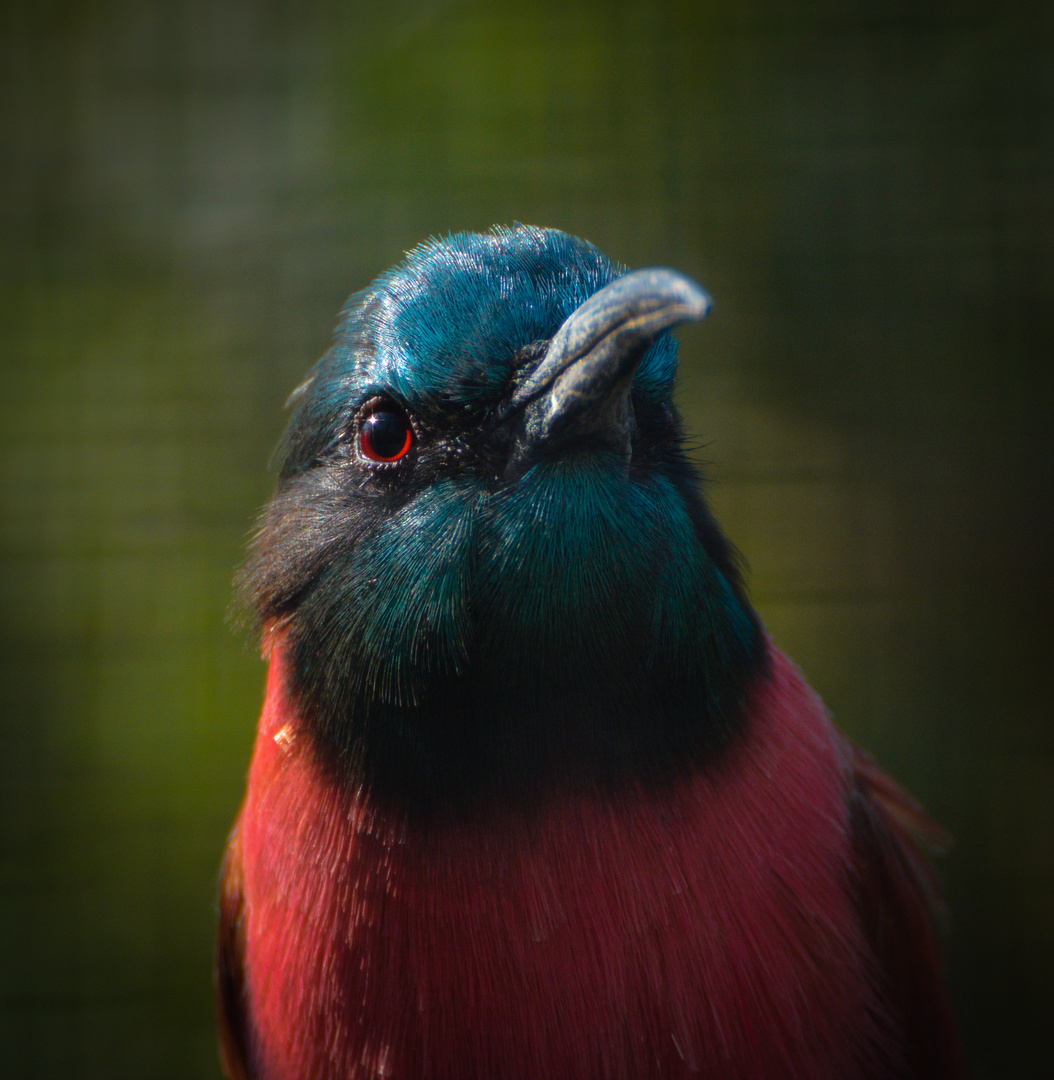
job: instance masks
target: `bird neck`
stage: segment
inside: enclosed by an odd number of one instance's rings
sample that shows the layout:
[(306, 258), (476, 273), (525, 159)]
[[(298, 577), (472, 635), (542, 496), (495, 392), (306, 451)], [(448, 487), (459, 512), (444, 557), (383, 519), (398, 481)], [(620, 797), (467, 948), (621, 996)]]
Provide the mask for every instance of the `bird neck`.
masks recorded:
[[(322, 757), (335, 771), (369, 790), (374, 798), (414, 813), (456, 813), (491, 800), (530, 800), (554, 786), (616, 790), (627, 784), (664, 783), (712, 759), (732, 741), (743, 725), (743, 696), (765, 660), (758, 620), (744, 597), (727, 547), (700, 500), (692, 501), (675, 470), (647, 477), (646, 483), (623, 472), (557, 462), (484, 502), (470, 486), (440, 488), (416, 507), (415, 529), (403, 536), (398, 551), (380, 543), (369, 570), (353, 576), (353, 598), (331, 588), (321, 615), (291, 620), (291, 690)], [(397, 572), (408, 564), (418, 569), (413, 581)]]

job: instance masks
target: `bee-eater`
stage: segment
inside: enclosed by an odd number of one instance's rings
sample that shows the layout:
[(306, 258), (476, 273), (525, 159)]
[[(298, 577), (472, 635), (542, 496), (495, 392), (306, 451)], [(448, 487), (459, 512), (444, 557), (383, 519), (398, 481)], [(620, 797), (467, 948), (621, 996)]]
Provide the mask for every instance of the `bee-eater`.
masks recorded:
[(276, 493), (261, 518), (240, 588), (259, 624), (270, 670), (246, 797), (225, 858), (217, 979), (227, 1075), (255, 1080), (564, 1080), (700, 1076), (706, 1080), (847, 1080), (965, 1075), (942, 980), (933, 877), (913, 837), (935, 829), (913, 801), (834, 729), (822, 702), (768, 636), (746, 596), (734, 552), (705, 505), (671, 398), (676, 366), (675, 324), (704, 318), (711, 301), (691, 279), (665, 268), (626, 272), (589, 244), (560, 232), (520, 226), (425, 243), (346, 304), (333, 346), (294, 393)]

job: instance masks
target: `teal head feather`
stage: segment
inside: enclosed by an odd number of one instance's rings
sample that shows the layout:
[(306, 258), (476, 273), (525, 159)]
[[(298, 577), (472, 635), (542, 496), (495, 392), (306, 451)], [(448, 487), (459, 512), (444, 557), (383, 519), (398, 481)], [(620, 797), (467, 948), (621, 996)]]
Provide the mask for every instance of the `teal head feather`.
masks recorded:
[(447, 812), (481, 800), (526, 798), (555, 784), (658, 783), (724, 748), (737, 734), (742, 693), (764, 659), (758, 622), (743, 593), (733, 551), (707, 512), (671, 400), (678, 353), (669, 326), (706, 312), (700, 289), (670, 271), (627, 273), (591, 245), (560, 232), (519, 226), (428, 242), (348, 302), (333, 346), (301, 386), (281, 449), (278, 491), (265, 512), (242, 580), (260, 622), (282, 633), (291, 657), (291, 691), (325, 761), (375, 794), (411, 812)]

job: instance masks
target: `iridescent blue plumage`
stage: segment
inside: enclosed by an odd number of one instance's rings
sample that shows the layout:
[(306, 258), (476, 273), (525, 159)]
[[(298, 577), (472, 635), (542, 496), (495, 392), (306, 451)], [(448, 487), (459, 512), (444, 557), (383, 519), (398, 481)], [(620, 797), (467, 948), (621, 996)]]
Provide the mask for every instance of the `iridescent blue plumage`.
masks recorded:
[[(286, 475), (311, 465), (310, 452), (318, 453), (370, 394), (389, 391), (423, 415), (442, 419), (468, 413), (474, 421), (482, 410), (495, 405), (506, 391), (526, 348), (544, 345), (573, 311), (592, 295), (626, 271), (592, 245), (562, 232), (523, 227), (497, 228), (487, 234), (463, 233), (419, 245), (401, 264), (381, 275), (370, 287), (352, 296), (344, 309), (333, 347), (314, 369), (302, 390), (284, 445)], [(637, 390), (658, 402), (670, 400), (677, 363), (676, 341), (665, 334), (647, 352), (636, 375)]]
[[(285, 442), (279, 494), (265, 519), (247, 580), (262, 620), (287, 619), (296, 663), (294, 688), (327, 753), (376, 790), (407, 804), (436, 806), (543, 788), (557, 778), (593, 785), (663, 776), (717, 753), (737, 732), (740, 690), (761, 661), (759, 627), (743, 595), (732, 552), (697, 494), (697, 477), (682, 452), (678, 421), (669, 400), (676, 368), (676, 345), (669, 332), (652, 332), (652, 308), (670, 308), (666, 280), (630, 281), (622, 292), (652, 296), (636, 314), (614, 322), (615, 349), (628, 357), (626, 392), (601, 388), (603, 396), (626, 401), (625, 433), (607, 442), (604, 431), (578, 429), (580, 407), (548, 377), (539, 392), (548, 408), (571, 414), (557, 453), (516, 415), (516, 392), (543, 361), (576, 375), (582, 362), (554, 358), (549, 343), (588, 299), (626, 273), (589, 244), (555, 231), (518, 227), (430, 242), (348, 302), (334, 345), (301, 388)], [(356, 416), (374, 400), (405, 413), (414, 431), (414, 452), (394, 466), (363, 467)], [(669, 288), (699, 292), (680, 278)], [(601, 328), (614, 318), (601, 305)], [(628, 303), (616, 292), (616, 316)]]

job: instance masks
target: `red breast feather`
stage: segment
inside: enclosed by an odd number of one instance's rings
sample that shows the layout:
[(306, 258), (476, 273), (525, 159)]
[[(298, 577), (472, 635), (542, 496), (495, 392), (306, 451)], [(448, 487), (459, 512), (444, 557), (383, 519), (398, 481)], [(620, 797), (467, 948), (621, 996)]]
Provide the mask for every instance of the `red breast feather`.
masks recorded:
[(747, 737), (716, 767), (660, 792), (632, 789), (617, 799), (566, 794), (530, 816), (506, 810), (466, 825), (408, 827), (378, 816), (363, 796), (321, 771), (286, 698), (281, 647), (274, 652), (247, 797), (230, 855), (229, 880), (240, 880), (239, 950), (244, 967), (244, 1002), (253, 1018), (237, 1036), (252, 1076), (274, 1080), (331, 1080), (373, 1076), (443, 1080), (680, 1077), (801, 1080), (905, 1075), (897, 1023), (878, 989), (882, 977), (859, 916), (849, 809), (852, 769), (822, 704), (790, 662), (773, 647), (770, 677), (759, 682), (748, 705)]

